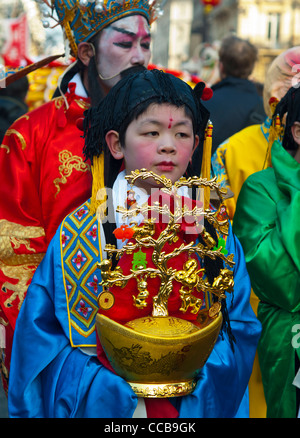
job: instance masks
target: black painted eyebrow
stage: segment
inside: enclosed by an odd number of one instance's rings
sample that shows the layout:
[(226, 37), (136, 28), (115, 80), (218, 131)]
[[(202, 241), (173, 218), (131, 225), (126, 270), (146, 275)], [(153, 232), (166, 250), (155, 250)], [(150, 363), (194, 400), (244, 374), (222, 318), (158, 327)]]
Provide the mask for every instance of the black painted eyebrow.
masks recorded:
[[(136, 33), (132, 32), (122, 28), (120, 28), (116, 26), (112, 25), (111, 27), (116, 31), (127, 35), (133, 37), (137, 36), (136, 35)], [(150, 33), (148, 33), (146, 37), (150, 37)]]

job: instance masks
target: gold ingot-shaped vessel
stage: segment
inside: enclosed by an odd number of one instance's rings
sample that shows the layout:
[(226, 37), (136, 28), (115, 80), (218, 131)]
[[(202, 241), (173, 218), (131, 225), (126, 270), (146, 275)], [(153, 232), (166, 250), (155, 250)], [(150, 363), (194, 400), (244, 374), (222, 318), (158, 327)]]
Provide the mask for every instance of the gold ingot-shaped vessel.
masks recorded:
[(97, 314), (96, 327), (99, 338), (107, 357), (115, 372), (129, 383), (136, 394), (141, 397), (171, 397), (187, 395), (194, 390), (196, 383), (195, 379), (199, 370), (203, 367), (209, 356), (217, 339), (222, 323), (222, 313), (220, 312), (215, 318), (209, 318), (207, 313), (200, 315), (198, 325), (186, 320), (169, 316), (156, 317), (150, 316), (137, 319), (122, 325), (101, 314)]

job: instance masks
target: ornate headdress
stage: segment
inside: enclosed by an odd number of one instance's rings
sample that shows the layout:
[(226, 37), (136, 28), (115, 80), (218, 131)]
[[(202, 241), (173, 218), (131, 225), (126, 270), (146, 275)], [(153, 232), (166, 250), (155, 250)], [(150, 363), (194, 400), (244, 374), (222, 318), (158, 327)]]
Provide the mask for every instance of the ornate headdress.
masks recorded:
[(264, 108), (267, 115), (272, 118), (274, 110), (274, 106), (270, 104), (270, 99), (275, 97), (276, 99), (280, 100), (290, 88), (291, 86), (296, 85), (299, 81), (300, 48), (300, 46), (295, 46), (279, 54), (270, 65), (268, 69), (265, 77), (263, 93)]
[[(162, 7), (165, 2), (164, 0), (41, 0), (51, 8), (51, 13), (47, 12), (44, 16), (52, 18), (62, 26), (65, 36), (70, 45), (71, 52), (75, 57), (77, 54), (77, 48), (78, 44), (89, 40), (100, 31), (114, 22), (129, 15), (137, 14), (143, 16), (148, 20), (149, 24), (153, 23), (162, 13)], [(43, 22), (44, 27), (49, 27), (49, 22), (46, 18)], [(56, 11), (58, 19), (54, 18), (54, 10)]]
[(267, 116), (271, 118), (271, 125), (269, 131), (268, 147), (263, 167), (263, 169), (271, 165), (271, 149), (274, 141), (277, 140), (282, 141), (282, 136), (283, 132), (280, 118), (276, 106), (292, 86), (298, 87), (299, 79), (300, 50), (300, 46), (295, 46), (283, 52), (275, 58), (268, 69), (265, 79), (263, 94), (264, 108)]

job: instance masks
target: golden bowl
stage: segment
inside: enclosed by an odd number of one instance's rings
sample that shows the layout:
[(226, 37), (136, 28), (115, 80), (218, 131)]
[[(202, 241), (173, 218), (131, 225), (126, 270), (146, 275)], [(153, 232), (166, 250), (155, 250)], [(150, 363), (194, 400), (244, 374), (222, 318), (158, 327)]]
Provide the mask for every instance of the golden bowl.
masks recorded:
[(187, 395), (193, 391), (196, 384), (195, 377), (207, 360), (217, 339), (222, 323), (222, 316), (221, 312), (214, 318), (210, 318), (207, 313), (199, 316), (197, 325), (189, 321), (170, 316), (158, 317), (145, 317), (134, 320), (122, 325), (98, 313), (96, 320), (96, 327), (99, 338), (107, 357), (115, 372), (129, 383), (136, 394), (141, 397), (170, 397)]

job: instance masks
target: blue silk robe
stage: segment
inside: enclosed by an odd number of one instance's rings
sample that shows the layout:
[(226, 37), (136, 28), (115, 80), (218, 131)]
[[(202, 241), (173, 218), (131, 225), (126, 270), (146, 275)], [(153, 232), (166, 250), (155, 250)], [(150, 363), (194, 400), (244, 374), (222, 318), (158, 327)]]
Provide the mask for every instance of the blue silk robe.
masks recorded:
[[(65, 219), (52, 240), (45, 256), (35, 274), (17, 320), (12, 357), (8, 401), (10, 417), (35, 418), (84, 418), (131, 418), (137, 405), (137, 397), (129, 385), (120, 377), (114, 374), (100, 364), (95, 353), (96, 339), (94, 327), (97, 310), (98, 283), (101, 279), (96, 263), (102, 253), (104, 235), (95, 218), (89, 215), (88, 203), (79, 208)], [(226, 333), (220, 334), (215, 346), (207, 362), (199, 373), (197, 387), (191, 395), (170, 399), (175, 404), (181, 418), (248, 416), (248, 401), (247, 386), (261, 329), (249, 303), (250, 285), (241, 246), (230, 230), (227, 242), (227, 250), (235, 255), (234, 277), (235, 287), (233, 297), (228, 294), (227, 303), (232, 330), (236, 340), (234, 353), (231, 347)]]

